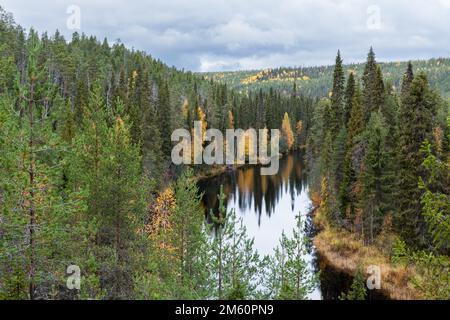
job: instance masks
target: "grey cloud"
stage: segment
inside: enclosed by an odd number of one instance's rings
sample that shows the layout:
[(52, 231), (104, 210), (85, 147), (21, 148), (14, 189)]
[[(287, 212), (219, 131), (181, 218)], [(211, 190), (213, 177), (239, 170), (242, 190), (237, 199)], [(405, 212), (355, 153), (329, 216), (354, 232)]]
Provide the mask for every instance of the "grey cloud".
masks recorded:
[[(34, 26), (36, 30), (52, 32), (57, 29), (70, 38), (71, 31), (66, 29), (67, 7), (72, 4), (80, 6), (82, 17), (82, 32), (95, 35), (101, 39), (105, 37), (113, 41), (119, 38), (128, 46), (143, 50), (171, 65), (196, 71), (251, 69), (293, 65), (309, 65), (332, 64), (336, 50), (341, 49), (346, 62), (358, 62), (364, 59), (369, 46), (373, 45), (380, 60), (399, 60), (445, 56), (450, 56), (450, 0), (427, 1), (423, 0), (379, 0), (277, 0), (195, 0), (107, 1), (77, 0), (49, 1), (2, 0), (2, 6), (13, 13), (17, 22), (26, 27)], [(367, 27), (367, 10), (372, 4), (380, 8), (381, 25), (379, 29), (372, 30)]]

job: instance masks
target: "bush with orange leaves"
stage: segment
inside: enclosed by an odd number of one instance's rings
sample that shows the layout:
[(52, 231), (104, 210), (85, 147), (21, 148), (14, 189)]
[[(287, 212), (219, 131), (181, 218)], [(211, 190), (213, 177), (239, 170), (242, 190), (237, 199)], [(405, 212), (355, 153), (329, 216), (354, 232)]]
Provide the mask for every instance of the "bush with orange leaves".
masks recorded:
[[(170, 216), (175, 208), (176, 206), (176, 201), (174, 193), (171, 187), (169, 187), (159, 194), (155, 201), (149, 206), (148, 221), (144, 227), (144, 232), (150, 237), (154, 239), (162, 236), (162, 240), (164, 239), (164, 236), (168, 234), (171, 229), (170, 220)], [(165, 241), (163, 240), (160, 245), (165, 246)]]

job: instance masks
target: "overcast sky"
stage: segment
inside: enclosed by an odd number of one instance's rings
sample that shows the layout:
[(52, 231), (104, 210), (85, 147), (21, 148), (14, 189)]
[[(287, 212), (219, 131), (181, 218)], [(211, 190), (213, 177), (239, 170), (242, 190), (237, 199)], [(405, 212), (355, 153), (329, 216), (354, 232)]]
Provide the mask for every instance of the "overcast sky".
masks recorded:
[(52, 33), (58, 28), (68, 38), (74, 32), (67, 27), (76, 25), (76, 11), (67, 12), (71, 5), (76, 5), (80, 10), (80, 31), (101, 38), (107, 37), (111, 41), (119, 39), (128, 46), (143, 50), (171, 65), (194, 71), (213, 71), (267, 68), (281, 66), (303, 66), (332, 64), (337, 50), (341, 49), (345, 62), (359, 62), (364, 60), (368, 49), (372, 45), (380, 61), (418, 59), (436, 57), (450, 57), (450, 0), (275, 0), (69, 0), (0, 0), (0, 5), (14, 15), (16, 22), (27, 28), (32, 27), (41, 32), (46, 30)]

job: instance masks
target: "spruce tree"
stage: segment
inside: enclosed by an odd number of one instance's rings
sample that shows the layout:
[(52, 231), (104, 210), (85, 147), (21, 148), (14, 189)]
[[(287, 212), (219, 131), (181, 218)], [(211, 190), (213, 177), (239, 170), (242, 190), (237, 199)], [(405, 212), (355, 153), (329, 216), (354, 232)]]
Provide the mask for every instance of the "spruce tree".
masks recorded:
[(343, 181), (345, 173), (345, 167), (346, 163), (345, 162), (347, 143), (347, 135), (348, 135), (346, 127), (342, 127), (335, 138), (333, 144), (333, 151), (331, 164), (332, 168), (333, 176), (333, 188), (336, 194), (338, 193)]
[(450, 250), (450, 163), (440, 159), (433, 154), (431, 143), (426, 140), (423, 144), (421, 151), (425, 158), (422, 164), (427, 174), (426, 180), (419, 176), (419, 188), (424, 192), (422, 196), (421, 202), (423, 206), (423, 213), (427, 226), (428, 231), (430, 232), (434, 247), (436, 252), (444, 254)]
[[(332, 153), (329, 165), (331, 166), (330, 182), (330, 186), (332, 189), (332, 194), (336, 195), (342, 181), (343, 166), (345, 151), (345, 142), (347, 134), (344, 121), (345, 116), (345, 104), (344, 106), (346, 92), (345, 91), (345, 79), (340, 52), (338, 50), (333, 76), (333, 86), (329, 113), (324, 120), (325, 127), (332, 140)], [(338, 211), (333, 210), (336, 215)], [(334, 219), (340, 220), (338, 216)]]
[(356, 86), (355, 77), (353, 72), (352, 71), (349, 75), (345, 91), (345, 100), (343, 116), (343, 123), (346, 127), (347, 126), (350, 119), (352, 108), (353, 110), (353, 101), (355, 94)]
[(169, 90), (167, 82), (159, 82), (158, 89), (158, 104), (157, 113), (159, 125), (159, 130), (161, 134), (162, 144), (162, 150), (164, 158), (170, 157), (171, 152), (172, 148), (171, 136), (172, 132), (172, 120), (171, 122), (172, 114), (172, 107), (170, 101)]
[(418, 74), (411, 84), (409, 91), (403, 98), (401, 104), (399, 118), (400, 150), (400, 159), (399, 163), (400, 167), (399, 176), (398, 197), (400, 202), (398, 215), (396, 216), (395, 223), (398, 232), (407, 240), (408, 244), (415, 246), (422, 246), (426, 243), (424, 218), (421, 214), (422, 209), (420, 200), (423, 193), (417, 186), (417, 179), (421, 177), (425, 179), (426, 174), (421, 167), (424, 157), (420, 152), (421, 147), (426, 138), (431, 142), (431, 137), (436, 106), (436, 97), (429, 87), (427, 77), (423, 74)]
[(346, 147), (346, 153), (343, 168), (343, 176), (339, 191), (339, 199), (341, 214), (343, 218), (347, 221), (348, 226), (350, 226), (355, 216), (355, 207), (359, 198), (357, 183), (362, 163), (361, 141), (360, 136), (364, 129), (364, 116), (362, 108), (362, 100), (359, 85), (357, 85), (355, 89), (355, 94), (352, 103), (352, 108), (348, 125)]
[(375, 54), (372, 48), (370, 48), (363, 76), (362, 78), (363, 82), (363, 108), (365, 124), (369, 121), (371, 113), (379, 110), (382, 106), (384, 102), (384, 87), (382, 75), (381, 70), (377, 64), (375, 58)]
[(333, 76), (333, 85), (331, 99), (330, 122), (326, 125), (328, 125), (333, 135), (337, 134), (342, 126), (344, 118), (344, 102), (345, 94), (344, 90), (345, 84), (345, 78), (342, 64), (343, 62), (340, 55), (340, 51), (338, 51), (336, 58), (335, 66)]
[(355, 274), (350, 290), (346, 293), (342, 293), (340, 297), (341, 300), (366, 300), (367, 295), (367, 291), (364, 274), (361, 268), (358, 268)]
[(161, 182), (165, 167), (163, 152), (163, 143), (160, 130), (158, 124), (158, 116), (155, 104), (152, 100), (152, 94), (151, 90), (150, 77), (147, 71), (144, 71), (142, 75), (138, 75), (138, 81), (136, 89), (137, 101), (136, 100), (137, 107), (136, 108), (137, 112), (134, 116), (134, 120), (132, 128), (135, 128), (137, 134), (135, 142), (140, 144), (142, 157), (142, 166), (146, 175), (158, 183)]
[(404, 97), (407, 95), (410, 89), (412, 83), (414, 79), (414, 75), (412, 63), (410, 62), (408, 62), (407, 69), (403, 77), (402, 81), (401, 92), (401, 96)]
[(381, 113), (377, 112), (372, 114), (364, 135), (367, 144), (363, 164), (364, 169), (360, 177), (362, 189), (360, 205), (363, 213), (364, 236), (369, 243), (373, 243), (376, 235), (381, 231), (382, 224), (387, 213), (393, 208), (391, 207), (393, 190), (395, 189), (393, 175), (391, 165), (393, 161), (387, 148), (387, 138), (388, 130), (385, 119)]

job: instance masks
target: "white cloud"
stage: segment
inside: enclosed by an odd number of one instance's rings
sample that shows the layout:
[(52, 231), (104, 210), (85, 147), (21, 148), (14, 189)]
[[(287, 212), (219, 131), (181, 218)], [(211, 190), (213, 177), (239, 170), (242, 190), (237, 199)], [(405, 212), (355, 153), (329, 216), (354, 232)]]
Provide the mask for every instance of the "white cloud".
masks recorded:
[[(198, 71), (263, 68), (284, 65), (315, 65), (333, 62), (336, 49), (341, 49), (346, 62), (361, 61), (372, 44), (379, 58), (384, 60), (424, 58), (450, 55), (450, 0), (429, 1), (423, 0), (378, 0), (213, 0), (130, 0), (126, 2), (117, 0), (65, 0), (56, 2), (49, 0), (34, 1), (24, 0), (2, 0), (2, 6), (13, 13), (18, 23), (28, 28), (33, 26), (38, 30), (51, 32), (58, 29), (69, 38), (71, 31), (66, 29), (67, 7), (74, 4), (81, 8), (81, 31), (87, 34), (93, 34), (100, 38), (107, 37), (112, 41), (119, 38), (128, 46), (145, 50), (152, 55), (178, 67)], [(371, 29), (367, 27), (367, 8), (374, 5), (380, 8), (380, 28)]]

